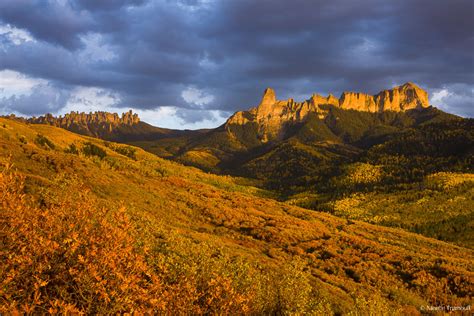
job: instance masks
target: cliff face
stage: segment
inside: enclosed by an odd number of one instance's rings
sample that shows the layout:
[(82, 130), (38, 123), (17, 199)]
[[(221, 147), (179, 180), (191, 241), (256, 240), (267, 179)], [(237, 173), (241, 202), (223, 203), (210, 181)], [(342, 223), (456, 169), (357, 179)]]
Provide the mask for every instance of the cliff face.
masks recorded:
[(45, 116), (29, 118), (28, 123), (39, 124), (46, 124), (51, 125), (89, 136), (102, 137), (106, 134), (112, 133), (114, 129), (120, 126), (132, 126), (140, 122), (139, 116), (131, 111), (123, 113), (121, 117), (116, 113), (100, 112), (83, 113), (75, 112), (68, 113), (63, 116), (56, 117), (51, 114), (46, 114)]
[(378, 108), (375, 102), (374, 96), (362, 93), (347, 92), (343, 92), (340, 99), (339, 106), (343, 109), (363, 111), (372, 112), (376, 112)]
[(391, 111), (400, 112), (412, 109), (418, 109), (425, 108), (429, 106), (428, 96), (427, 92), (423, 90), (414, 84), (409, 82), (401, 86), (399, 86), (389, 90), (385, 90), (374, 96), (362, 93), (346, 92), (343, 93), (340, 100), (340, 107), (344, 109), (352, 109), (360, 111), (376, 112)]
[(418, 109), (425, 108), (429, 106), (428, 96), (427, 92), (420, 88), (414, 84), (409, 82), (401, 86), (395, 88), (391, 90), (386, 90), (381, 92), (375, 96), (375, 101), (378, 105), (379, 111), (383, 111), (390, 110), (398, 112), (413, 109)]
[(321, 119), (325, 118), (329, 111), (321, 105), (331, 105), (347, 110), (352, 110), (370, 112), (374, 113), (386, 111), (393, 111), (398, 112), (429, 107), (428, 93), (412, 83), (407, 83), (389, 90), (385, 90), (374, 96), (368, 94), (352, 92), (343, 92), (339, 100), (331, 94), (327, 97), (315, 94), (308, 100), (301, 102), (295, 102), (292, 98), (285, 101), (277, 100), (276, 95), (274, 90), (270, 88), (266, 89), (259, 105), (247, 111), (236, 112), (226, 123), (226, 127), (230, 131), (230, 125), (243, 125), (250, 122), (258, 123), (258, 133), (262, 143), (280, 137), (286, 123), (295, 123), (303, 121), (309, 113), (313, 113)]

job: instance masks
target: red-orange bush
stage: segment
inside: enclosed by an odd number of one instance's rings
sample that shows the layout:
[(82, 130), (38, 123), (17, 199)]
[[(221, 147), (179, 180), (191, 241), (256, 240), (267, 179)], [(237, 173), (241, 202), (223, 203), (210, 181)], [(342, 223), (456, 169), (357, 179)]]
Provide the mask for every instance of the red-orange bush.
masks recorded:
[[(138, 248), (134, 228), (123, 209), (114, 210), (101, 207), (92, 194), (78, 181), (65, 177), (55, 181), (52, 188), (44, 190), (38, 202), (24, 193), (25, 177), (11, 170), (11, 166), (7, 166), (0, 174), (0, 218), (1, 222), (0, 233), (1, 252), (0, 257), (0, 312), (33, 312), (112, 313), (129, 312), (213, 314), (250, 313), (253, 296), (252, 287), (238, 288), (238, 282), (222, 274), (224, 268), (213, 274), (203, 271), (187, 275), (186, 271), (174, 266), (184, 264), (163, 253), (151, 253), (147, 247)], [(149, 264), (150, 256), (164, 259), (163, 265)], [(176, 275), (173, 281), (168, 275)], [(175, 271), (169, 271), (169, 267), (174, 267)], [(200, 265), (197, 260), (192, 266)]]
[(86, 311), (90, 313), (157, 310), (164, 310), (167, 304), (159, 299), (165, 291), (157, 275), (147, 266), (144, 256), (133, 248), (134, 241), (129, 232), (131, 226), (123, 210), (113, 211), (98, 207), (86, 188), (67, 183), (64, 187), (70, 186), (71, 190), (65, 192), (66, 198), (59, 197), (54, 201), (43, 201), (44, 206), (40, 208), (23, 193), (24, 177), (18, 174), (9, 172), (8, 167), (0, 176), (0, 189), (2, 193), (1, 216), (1, 241), (2, 247), (0, 277), (2, 281), (0, 296), (0, 310), (5, 311), (39, 312), (54, 311)]

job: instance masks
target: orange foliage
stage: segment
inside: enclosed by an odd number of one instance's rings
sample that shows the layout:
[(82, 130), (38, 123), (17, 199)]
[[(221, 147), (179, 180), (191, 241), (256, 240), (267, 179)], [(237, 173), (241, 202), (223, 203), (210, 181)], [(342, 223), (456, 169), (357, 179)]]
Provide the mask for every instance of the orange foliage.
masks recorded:
[(86, 313), (156, 312), (177, 311), (199, 313), (222, 313), (237, 312), (244, 313), (249, 311), (250, 296), (245, 296), (233, 288), (232, 280), (215, 274), (199, 289), (197, 283), (183, 277), (177, 282), (165, 284), (166, 270), (153, 269), (147, 262), (148, 248), (136, 249), (137, 242), (133, 237), (133, 228), (123, 208), (116, 210), (101, 208), (85, 187), (67, 179), (62, 179), (61, 188), (65, 190), (63, 196), (51, 196), (42, 201), (42, 207), (38, 206), (24, 194), (24, 176), (11, 171), (11, 164), (0, 174), (1, 208), (1, 230), (0, 239), (2, 244), (0, 278), (2, 282), (0, 292), (0, 312), (51, 313), (61, 312)]
[(154, 301), (155, 297), (160, 297), (164, 291), (159, 279), (148, 267), (144, 257), (133, 248), (134, 241), (128, 232), (130, 228), (130, 224), (123, 210), (112, 211), (95, 207), (94, 202), (85, 188), (77, 188), (75, 198), (57, 200), (40, 208), (24, 197), (23, 190), (24, 177), (7, 171), (0, 174), (0, 187), (3, 193), (2, 204), (2, 243), (4, 247), (1, 272), (2, 288), (0, 299), (1, 310), (8, 311), (15, 310), (25, 312), (86, 311), (95, 313), (99, 312), (144, 311), (150, 309), (165, 308), (165, 304)]

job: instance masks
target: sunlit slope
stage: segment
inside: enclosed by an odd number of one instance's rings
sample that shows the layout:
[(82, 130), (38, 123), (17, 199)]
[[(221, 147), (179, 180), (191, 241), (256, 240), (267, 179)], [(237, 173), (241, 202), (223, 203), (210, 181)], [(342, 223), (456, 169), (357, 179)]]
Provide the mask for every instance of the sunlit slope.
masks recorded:
[[(145, 260), (155, 272), (159, 268), (152, 263), (172, 257), (185, 258), (174, 262), (188, 265), (194, 261), (198, 267), (209, 262), (201, 256), (188, 254), (193, 249), (219, 258), (227, 256), (251, 263), (256, 262), (261, 267), (249, 271), (286, 271), (283, 287), (273, 286), (281, 292), (266, 297), (260, 288), (254, 289), (244, 308), (238, 309), (243, 313), (275, 312), (280, 310), (304, 313), (312, 310), (324, 314), (358, 309), (361, 314), (378, 313), (389, 310), (397, 314), (409, 312), (416, 314), (420, 305), (466, 305), (472, 302), (474, 251), (401, 230), (338, 218), (327, 214), (306, 210), (265, 198), (266, 192), (247, 185), (246, 180), (212, 175), (159, 158), (140, 149), (81, 136), (51, 126), (29, 125), (0, 118), (0, 155), (4, 166), (11, 161), (18, 173), (26, 175), (26, 193), (28, 197), (35, 197), (39, 208), (59, 204), (54, 202), (67, 192), (72, 196), (83, 188), (91, 189), (90, 198), (98, 201), (93, 205), (113, 209), (124, 207), (133, 227), (132, 235), (138, 241), (132, 246), (144, 253)], [(229, 288), (219, 288), (224, 292), (242, 288), (242, 275), (251, 275), (251, 272), (228, 272), (221, 266), (228, 264), (225, 260), (216, 264), (216, 272), (230, 280)], [(284, 288), (297, 290), (309, 284), (308, 296), (295, 303), (290, 300), (294, 293), (284, 293)], [(225, 309), (205, 305), (206, 299), (197, 297), (196, 301), (187, 302), (193, 306), (208, 306), (198, 312), (225, 312)], [(1, 304), (11, 303), (14, 298), (6, 295), (13, 281), (9, 280), (0, 292)], [(298, 259), (304, 263), (302, 270), (288, 268)], [(280, 278), (270, 278), (260, 283), (271, 287)], [(212, 271), (196, 270), (198, 274), (212, 275)], [(179, 275), (184, 272), (175, 267), (172, 273)], [(167, 287), (175, 284), (173, 280), (164, 281)], [(124, 307), (117, 311), (128, 311), (124, 302)], [(207, 285), (216, 281), (206, 279)], [(78, 210), (70, 208), (71, 215)], [(167, 307), (172, 309), (172, 299)]]
[(427, 124), (392, 135), (383, 143), (373, 146), (359, 157), (357, 162), (339, 164), (334, 174), (327, 173), (325, 180), (302, 187), (302, 193), (290, 196), (290, 203), (318, 210), (323, 210), (350, 219), (356, 219), (387, 226), (400, 227), (428, 236), (470, 247), (474, 247), (474, 169), (474, 119), (463, 119)]

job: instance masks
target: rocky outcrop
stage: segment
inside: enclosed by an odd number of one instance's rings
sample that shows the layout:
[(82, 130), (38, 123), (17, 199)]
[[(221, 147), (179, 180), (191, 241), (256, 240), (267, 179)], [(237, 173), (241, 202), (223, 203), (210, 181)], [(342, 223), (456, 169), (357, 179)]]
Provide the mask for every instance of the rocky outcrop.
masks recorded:
[(39, 117), (33, 117), (27, 120), (29, 123), (38, 124), (46, 124), (62, 128), (85, 135), (97, 137), (104, 137), (104, 135), (111, 133), (118, 127), (137, 125), (140, 121), (138, 115), (130, 110), (130, 111), (123, 113), (121, 117), (116, 113), (102, 112), (93, 112), (87, 113), (71, 112), (62, 116), (55, 117), (51, 114), (47, 114)]
[(375, 96), (363, 93), (353, 92), (343, 92), (339, 99), (330, 94), (326, 97), (317, 94), (313, 94), (310, 99), (302, 102), (295, 102), (292, 98), (285, 101), (277, 100), (274, 89), (268, 88), (265, 90), (261, 101), (258, 106), (247, 111), (236, 112), (226, 123), (226, 127), (236, 124), (239, 125), (244, 125), (251, 122), (258, 124), (258, 133), (262, 142), (266, 142), (272, 139), (279, 138), (286, 125), (303, 121), (311, 112), (321, 119), (325, 118), (328, 112), (328, 105), (338, 107), (345, 110), (352, 110), (376, 113), (386, 111), (391, 111), (400, 112), (415, 109), (421, 109), (429, 106), (428, 96), (427, 92), (410, 82), (403, 85), (395, 87), (392, 89), (382, 91)]
[(375, 96), (375, 101), (378, 107), (378, 111), (387, 111), (389, 110), (399, 112), (408, 110), (413, 109), (418, 109), (425, 108), (429, 106), (428, 96), (427, 92), (410, 82), (390, 90), (386, 90), (381, 92)]
[(47, 124), (65, 128), (74, 124), (83, 125), (98, 124), (117, 125), (121, 124), (128, 125), (132, 125), (137, 124), (140, 120), (137, 113), (134, 114), (131, 109), (130, 111), (123, 113), (121, 117), (116, 113), (102, 112), (93, 112), (87, 113), (71, 112), (62, 116), (56, 117), (49, 113), (43, 116), (30, 118), (27, 122), (41, 124)]
[(264, 94), (260, 103), (260, 104), (257, 109), (257, 113), (258, 117), (265, 117), (269, 115), (274, 115), (278, 110), (282, 110), (277, 106), (277, 102), (275, 93), (273, 89), (269, 88), (265, 89)]
[(372, 112), (377, 112), (377, 107), (374, 96), (362, 93), (348, 92), (343, 92), (340, 99), (339, 105), (342, 109), (353, 110)]
[(361, 111), (374, 112), (393, 111), (400, 112), (412, 109), (421, 109), (429, 106), (428, 96), (427, 92), (423, 90), (414, 84), (410, 82), (400, 86), (399, 86), (389, 90), (385, 90), (374, 96), (362, 93), (348, 92), (344, 92), (341, 97), (339, 106), (344, 109), (349, 109)]
[(226, 125), (230, 131), (230, 125), (244, 125), (248, 123), (253, 122), (258, 124), (258, 133), (261, 141), (266, 142), (272, 139), (279, 137), (283, 126), (289, 122), (298, 122), (304, 120), (309, 113), (315, 113), (318, 117), (323, 118), (326, 112), (320, 106), (326, 104), (337, 106), (340, 100), (331, 95), (327, 97), (315, 94), (308, 100), (301, 102), (296, 102), (292, 99), (284, 100), (277, 100), (273, 89), (267, 88), (264, 92), (262, 99), (258, 106), (247, 111), (243, 111), (237, 112), (227, 121)]

